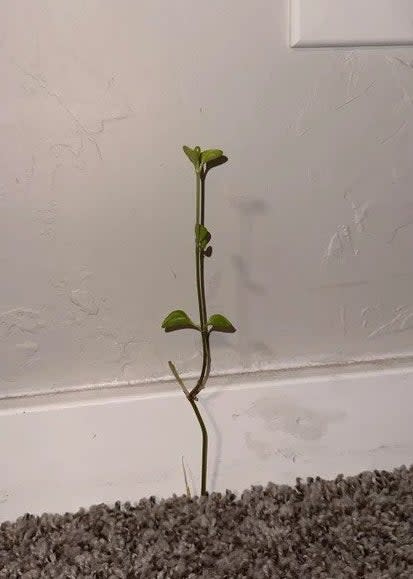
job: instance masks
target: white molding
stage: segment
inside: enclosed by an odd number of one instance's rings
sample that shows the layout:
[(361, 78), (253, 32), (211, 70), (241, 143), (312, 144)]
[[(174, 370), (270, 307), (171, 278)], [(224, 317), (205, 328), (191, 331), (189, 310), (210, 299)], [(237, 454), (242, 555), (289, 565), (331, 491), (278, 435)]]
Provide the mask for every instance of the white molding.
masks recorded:
[(290, 0), (290, 47), (360, 46), (393, 45), (408, 45), (413, 44), (413, 0)]
[[(293, 483), (296, 477), (318, 475), (330, 478), (341, 472), (349, 474), (372, 468), (390, 468), (413, 462), (413, 367), (405, 361), (383, 363), (285, 372), (276, 378), (272, 375), (217, 378), (202, 396), (202, 407), (208, 421), (211, 441), (210, 454), (209, 488), (219, 490), (230, 488), (238, 491), (252, 484), (265, 484), (270, 480), (282, 483)], [(117, 393), (113, 390), (75, 392), (28, 398), (6, 399), (0, 402), (0, 520), (12, 519), (27, 511), (38, 513), (45, 511), (61, 512), (104, 501), (135, 500), (148, 495), (166, 496), (184, 492), (181, 458), (184, 454), (191, 484), (198, 486), (199, 452), (199, 431), (189, 406), (182, 394), (171, 384), (162, 383), (152, 386), (126, 387)]]
[[(95, 404), (104, 403), (109, 400), (152, 396), (176, 391), (176, 381), (169, 375), (164, 377), (142, 380), (120, 381), (74, 385), (59, 388), (29, 389), (19, 389), (15, 392), (11, 393), (0, 394), (0, 415), (9, 412), (28, 411), (39, 407), (84, 405), (91, 403)], [(301, 366), (297, 365), (274, 366), (253, 370), (249, 369), (242, 371), (235, 369), (231, 371), (212, 373), (208, 382), (208, 387), (215, 386), (223, 387), (244, 385), (254, 383), (266, 383), (305, 378), (329, 379), (333, 375), (338, 374), (343, 377), (349, 374), (372, 372), (399, 372), (401, 368), (413, 368), (413, 355), (406, 354), (394, 357), (390, 356), (379, 358), (355, 358), (350, 361), (340, 362), (334, 361), (307, 363)], [(197, 375), (181, 373), (182, 378), (186, 381), (196, 381)]]

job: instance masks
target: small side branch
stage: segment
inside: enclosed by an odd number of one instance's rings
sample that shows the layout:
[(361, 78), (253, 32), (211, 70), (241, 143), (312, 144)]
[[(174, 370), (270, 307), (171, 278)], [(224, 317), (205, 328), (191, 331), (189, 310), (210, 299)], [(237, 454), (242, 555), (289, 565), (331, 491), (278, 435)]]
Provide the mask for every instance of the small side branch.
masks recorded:
[(175, 378), (181, 387), (186, 397), (189, 399), (190, 394), (183, 381), (179, 375), (175, 366), (172, 361), (168, 361), (168, 364)]

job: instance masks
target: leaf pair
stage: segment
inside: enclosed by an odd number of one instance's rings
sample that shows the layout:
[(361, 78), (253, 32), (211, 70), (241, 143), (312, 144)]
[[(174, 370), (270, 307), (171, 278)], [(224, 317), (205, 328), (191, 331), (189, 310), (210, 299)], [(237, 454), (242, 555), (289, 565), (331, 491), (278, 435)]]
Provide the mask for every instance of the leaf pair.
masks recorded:
[[(165, 332), (170, 332), (183, 329), (193, 329), (201, 331), (201, 328), (193, 322), (189, 316), (182, 310), (174, 310), (165, 318), (162, 324), (162, 328), (165, 329)], [(215, 314), (210, 316), (207, 324), (211, 331), (215, 331), (227, 333), (232, 333), (236, 331), (235, 327), (231, 323), (226, 317), (220, 314)]]
[(223, 151), (219, 149), (209, 149), (202, 151), (198, 145), (193, 149), (187, 146), (182, 146), (185, 153), (194, 166), (195, 170), (199, 173), (203, 166), (216, 160), (223, 157)]

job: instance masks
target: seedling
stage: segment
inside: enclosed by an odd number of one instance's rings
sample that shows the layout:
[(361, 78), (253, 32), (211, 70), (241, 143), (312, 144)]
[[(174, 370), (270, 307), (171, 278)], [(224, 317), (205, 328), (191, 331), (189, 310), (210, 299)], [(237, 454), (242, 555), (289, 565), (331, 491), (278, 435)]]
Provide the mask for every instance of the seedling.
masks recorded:
[(175, 378), (182, 389), (195, 414), (201, 429), (202, 437), (201, 480), (201, 496), (206, 494), (208, 444), (208, 433), (197, 404), (199, 394), (205, 387), (210, 374), (211, 364), (210, 335), (214, 332), (234, 333), (236, 329), (228, 319), (221, 314), (214, 314), (208, 317), (207, 312), (205, 288), (204, 265), (205, 258), (212, 256), (211, 235), (205, 225), (205, 188), (206, 176), (211, 169), (224, 163), (228, 160), (221, 149), (209, 149), (202, 151), (198, 145), (194, 149), (184, 146), (183, 151), (189, 159), (194, 167), (196, 183), (195, 251), (197, 297), (199, 310), (199, 323), (195, 323), (189, 315), (183, 310), (174, 310), (163, 320), (162, 327), (167, 332), (188, 329), (199, 332), (202, 343), (202, 366), (199, 378), (194, 386), (188, 389), (184, 383), (172, 361), (167, 362)]

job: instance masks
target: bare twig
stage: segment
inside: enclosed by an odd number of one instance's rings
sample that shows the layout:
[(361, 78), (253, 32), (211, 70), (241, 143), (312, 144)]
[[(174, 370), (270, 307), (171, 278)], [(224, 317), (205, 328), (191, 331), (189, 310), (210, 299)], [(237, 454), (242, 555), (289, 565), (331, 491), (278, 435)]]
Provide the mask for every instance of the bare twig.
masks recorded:
[(191, 493), (190, 488), (188, 482), (187, 475), (184, 462), (184, 458), (182, 455), (182, 466), (184, 477), (185, 484), (187, 497), (190, 498), (191, 498)]
[(190, 394), (183, 381), (179, 375), (175, 366), (172, 361), (168, 361), (168, 364), (175, 378), (181, 387), (186, 397), (187, 397), (188, 399)]

